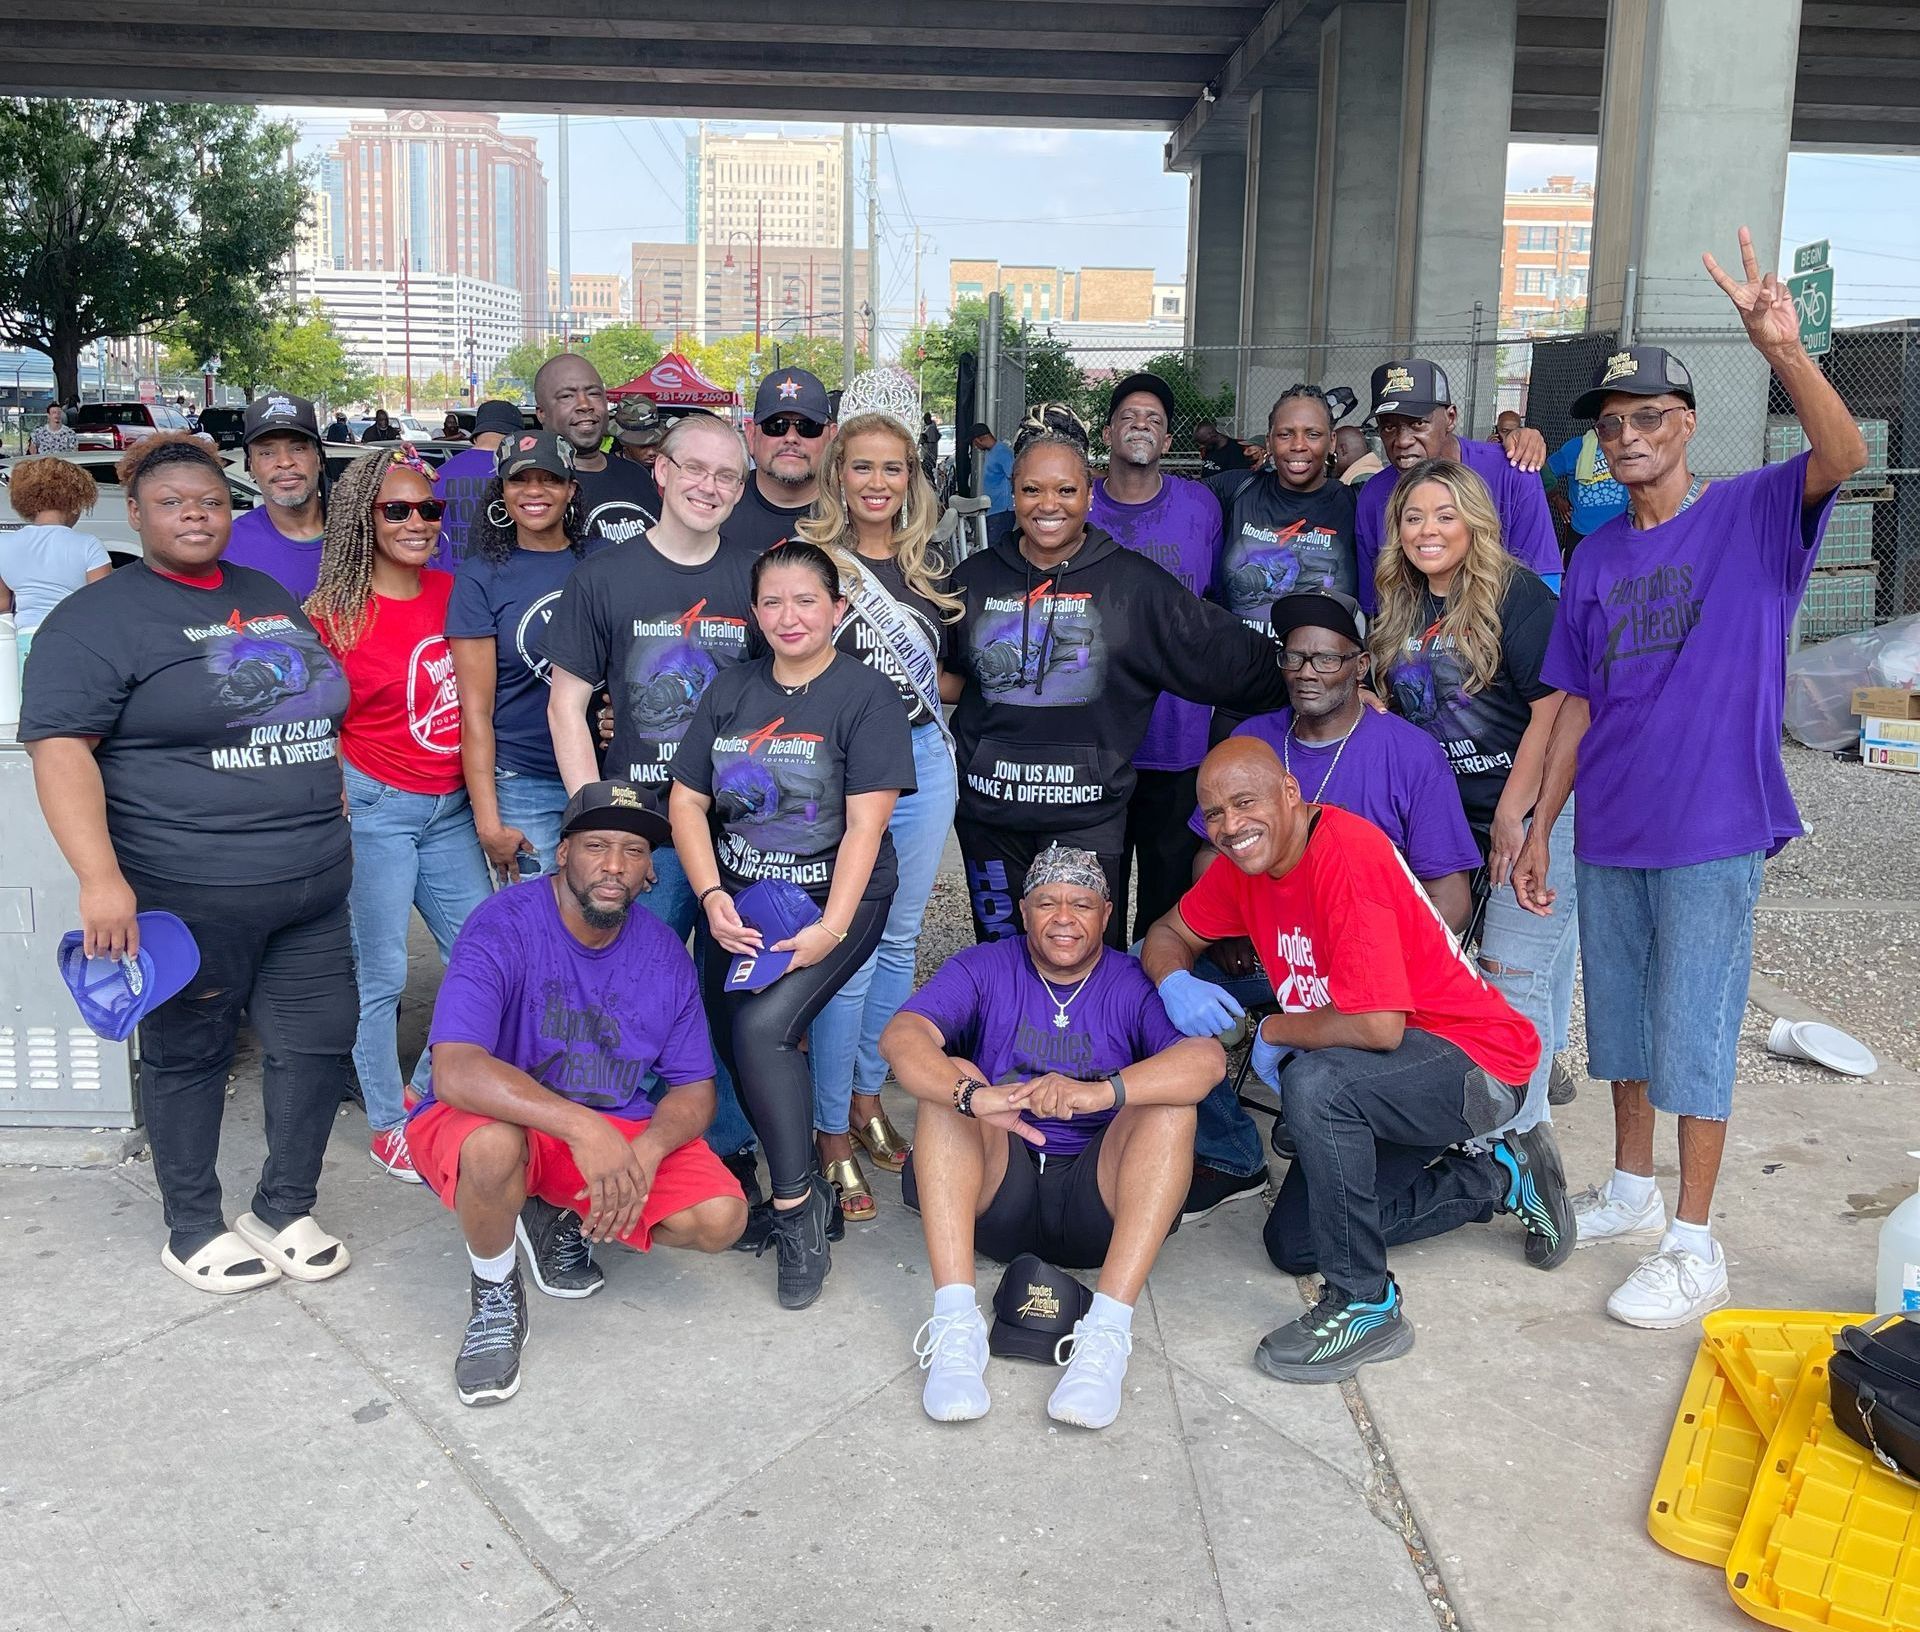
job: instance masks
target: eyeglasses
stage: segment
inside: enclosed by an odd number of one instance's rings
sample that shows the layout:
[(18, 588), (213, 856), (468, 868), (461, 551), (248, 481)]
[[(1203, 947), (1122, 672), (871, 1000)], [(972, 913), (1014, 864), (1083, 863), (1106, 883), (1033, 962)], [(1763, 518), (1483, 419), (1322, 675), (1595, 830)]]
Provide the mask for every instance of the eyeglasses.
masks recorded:
[(1628, 414), (1608, 414), (1596, 419), (1593, 426), (1598, 438), (1603, 441), (1616, 441), (1622, 436), (1625, 426), (1630, 423), (1636, 430), (1644, 434), (1651, 434), (1659, 429), (1666, 415), (1688, 410), (1685, 404), (1658, 409), (1647, 407), (1634, 410)]
[(436, 498), (417, 501), (384, 501), (377, 506), (378, 513), (388, 522), (395, 524), (403, 523), (415, 512), (426, 522), (438, 522), (443, 518), (446, 507), (445, 502)]
[(1280, 658), (1280, 665), (1284, 673), (1298, 673), (1310, 664), (1315, 674), (1330, 675), (1337, 673), (1343, 666), (1361, 656), (1360, 652), (1341, 654), (1326, 652), (1306, 653), (1283, 649)]
[(745, 475), (739, 471), (718, 469), (697, 463), (685, 463), (669, 455), (661, 454), (658, 458), (678, 468), (691, 486), (697, 487), (710, 481), (721, 495), (736, 494), (744, 487)]
[(763, 435), (778, 439), (794, 433), (806, 440), (816, 440), (825, 434), (826, 427), (824, 423), (796, 415), (777, 415), (765, 421), (757, 422), (757, 428)]

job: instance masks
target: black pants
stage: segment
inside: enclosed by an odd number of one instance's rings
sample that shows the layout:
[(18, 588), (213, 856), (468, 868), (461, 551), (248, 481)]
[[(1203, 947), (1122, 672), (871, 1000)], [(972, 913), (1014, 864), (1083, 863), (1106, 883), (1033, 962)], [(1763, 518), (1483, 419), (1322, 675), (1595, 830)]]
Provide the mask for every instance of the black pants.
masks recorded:
[(312, 876), (264, 885), (189, 884), (126, 872), (140, 909), (172, 911), (188, 925), (200, 949), (200, 969), (182, 992), (147, 1016), (140, 1026), (140, 1096), (166, 1222), (176, 1239), (210, 1237), (226, 1228), (216, 1162), (227, 1083), (243, 1009), (247, 1011), (263, 1048), (263, 1099), (267, 1154), (250, 1211), (276, 1230), (312, 1212), (322, 1158), (347, 1081), (359, 1014), (347, 910), (352, 863), (346, 858)]
[(1054, 832), (1033, 832), (983, 824), (967, 818), (956, 818), (956, 837), (962, 856), (977, 944), (1024, 934), (1018, 909), (1027, 870), (1036, 855), (1053, 843), (1086, 849), (1098, 855), (1115, 906), (1104, 940), (1121, 951), (1126, 947), (1124, 912), (1127, 882), (1123, 815), (1095, 828)]
[(782, 1201), (806, 1195), (813, 1167), (813, 1088), (809, 1065), (798, 1046), (815, 1017), (879, 946), (892, 900), (891, 894), (862, 902), (856, 910), (846, 939), (817, 964), (786, 973), (762, 991), (727, 994), (723, 983), (732, 956), (708, 936), (701, 941), (703, 997), (716, 1047), (738, 1090), (745, 1111), (766, 1155), (773, 1196)]
[(1473, 1156), (1449, 1147), (1501, 1125), (1518, 1110), (1523, 1091), (1495, 1081), (1456, 1046), (1430, 1033), (1408, 1029), (1400, 1046), (1389, 1053), (1340, 1048), (1302, 1052), (1283, 1070), (1280, 1086), (1283, 1113), (1299, 1149), (1266, 1225), (1265, 1244), (1276, 1267), (1296, 1275), (1318, 1270), (1333, 1288), (1365, 1302), (1385, 1296), (1388, 1246), (1443, 1234), (1467, 1222), (1485, 1222), (1508, 1190), (1506, 1172), (1491, 1155)]
[(1188, 824), (1197, 804), (1197, 768), (1178, 771), (1138, 770), (1135, 791), (1127, 806), (1124, 839), (1126, 863), (1138, 862), (1131, 932), (1123, 937), (1123, 945), (1141, 938), (1153, 923), (1170, 911), (1192, 883), (1193, 860), (1201, 844)]

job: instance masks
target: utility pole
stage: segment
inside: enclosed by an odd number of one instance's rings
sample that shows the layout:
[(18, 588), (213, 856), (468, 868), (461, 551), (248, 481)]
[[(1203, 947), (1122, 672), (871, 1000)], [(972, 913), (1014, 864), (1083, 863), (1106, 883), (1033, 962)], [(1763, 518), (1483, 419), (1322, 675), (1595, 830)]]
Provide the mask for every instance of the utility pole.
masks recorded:
[(877, 258), (878, 234), (878, 191), (877, 152), (878, 126), (869, 124), (867, 134), (867, 232), (868, 262), (867, 323), (869, 368), (879, 366), (879, 323), (878, 308), (879, 284)]
[(857, 370), (857, 350), (855, 320), (854, 265), (854, 220), (853, 123), (843, 123), (842, 140), (843, 185), (842, 190), (842, 267), (841, 284), (842, 306), (843, 387), (851, 383)]
[(695, 312), (694, 337), (697, 343), (704, 344), (706, 340), (707, 239), (709, 234), (706, 218), (707, 177), (705, 159), (706, 120), (700, 120), (697, 125), (694, 217), (695, 269)]
[(410, 237), (403, 237), (403, 250), (400, 283), (403, 300), (403, 350), (405, 377), (405, 411), (411, 414), (412, 406), (410, 302)]
[(914, 229), (914, 305), (915, 323), (924, 328), (925, 320), (925, 305), (922, 290), (922, 230), (916, 225)]
[(563, 340), (570, 345), (572, 329), (572, 306), (570, 234), (570, 161), (569, 118), (564, 112), (557, 116), (558, 127), (557, 156), (558, 180), (558, 251), (557, 290), (561, 311)]

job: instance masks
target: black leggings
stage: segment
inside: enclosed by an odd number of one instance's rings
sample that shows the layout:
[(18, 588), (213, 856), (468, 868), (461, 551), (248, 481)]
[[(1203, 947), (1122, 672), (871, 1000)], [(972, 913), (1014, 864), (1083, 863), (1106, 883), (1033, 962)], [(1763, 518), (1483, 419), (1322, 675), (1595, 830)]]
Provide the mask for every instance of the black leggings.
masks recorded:
[(783, 975), (763, 991), (726, 994), (723, 981), (732, 956), (709, 937), (703, 937), (703, 995), (715, 1043), (766, 1154), (773, 1196), (780, 1201), (801, 1198), (808, 1192), (813, 1166), (813, 1088), (809, 1065), (798, 1046), (815, 1017), (879, 946), (893, 899), (890, 894), (859, 903), (846, 938), (819, 963)]

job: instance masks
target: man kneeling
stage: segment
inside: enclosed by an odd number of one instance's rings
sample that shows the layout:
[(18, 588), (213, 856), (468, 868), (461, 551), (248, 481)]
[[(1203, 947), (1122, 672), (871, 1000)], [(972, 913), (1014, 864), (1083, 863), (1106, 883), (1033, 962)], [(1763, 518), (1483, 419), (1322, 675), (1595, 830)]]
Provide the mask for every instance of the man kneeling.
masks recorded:
[(516, 1393), (529, 1314), (515, 1255), (516, 1231), (539, 1288), (553, 1296), (580, 1299), (599, 1290), (603, 1277), (587, 1242), (617, 1241), (643, 1252), (654, 1242), (709, 1252), (725, 1251), (745, 1227), (746, 1205), (739, 1185), (702, 1139), (715, 1107), (714, 1066), (694, 969), (685, 947), (651, 913), (630, 910), (650, 867), (652, 846), (669, 842), (668, 824), (625, 782), (601, 782), (580, 788), (564, 811), (555, 874), (526, 880), (497, 893), (470, 914), (452, 950), (431, 1026), (432, 1086), (407, 1128), (416, 1171), (460, 1217), (472, 1265), (471, 1315), (454, 1370), (460, 1399), (470, 1406), (503, 1401)]
[(1098, 857), (1055, 845), (1037, 857), (1026, 875), (1021, 909), (1026, 935), (964, 949), (949, 960), (887, 1026), (879, 1045), (898, 1082), (921, 1103), (903, 1188), (921, 1213), (935, 1289), (934, 1311), (915, 1346), (927, 1370), (923, 1407), (936, 1421), (972, 1420), (987, 1413), (988, 1334), (973, 1282), (975, 1248), (1004, 1263), (1028, 1251), (1064, 1267), (1102, 1266), (1093, 1306), (1074, 1329), (1072, 1358), (1048, 1403), (1054, 1420), (1091, 1428), (1107, 1427), (1119, 1410), (1134, 1303), (1183, 1201), (1190, 1177), (1195, 1105), (1221, 1075), (1225, 1056), (1216, 1040), (1182, 1038), (1134, 958), (1102, 944), (1112, 905)]

